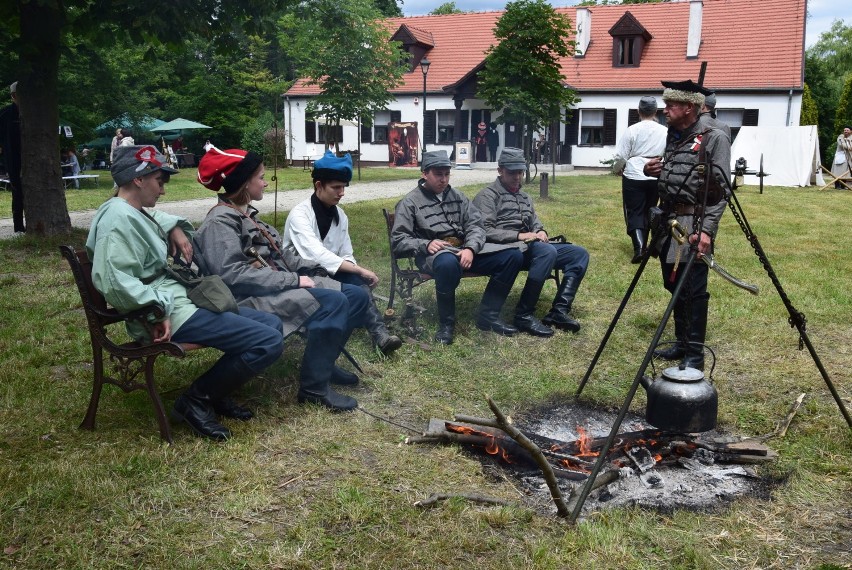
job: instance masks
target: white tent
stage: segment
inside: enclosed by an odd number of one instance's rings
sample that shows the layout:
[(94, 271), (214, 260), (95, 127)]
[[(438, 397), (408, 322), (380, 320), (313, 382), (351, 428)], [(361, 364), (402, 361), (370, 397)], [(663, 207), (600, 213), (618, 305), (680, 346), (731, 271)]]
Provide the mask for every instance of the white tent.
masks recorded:
[[(731, 169), (733, 173), (736, 160), (741, 157), (746, 158), (749, 171), (759, 171), (760, 167), (761, 155), (763, 155), (763, 171), (771, 175), (764, 179), (764, 184), (774, 186), (808, 186), (814, 184), (822, 186), (824, 182), (820, 169), (820, 153), (816, 126), (764, 127), (742, 126), (732, 145), (731, 162)], [(746, 175), (744, 183), (748, 185), (758, 185), (760, 181), (756, 175)]]

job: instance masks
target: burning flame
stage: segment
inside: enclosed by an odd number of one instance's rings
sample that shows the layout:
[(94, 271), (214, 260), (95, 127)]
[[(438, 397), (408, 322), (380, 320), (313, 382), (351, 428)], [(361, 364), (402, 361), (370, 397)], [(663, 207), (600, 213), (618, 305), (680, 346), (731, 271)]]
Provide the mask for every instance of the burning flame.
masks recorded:
[(447, 422), (444, 426), (448, 431), (468, 435), (472, 435), (487, 438), (488, 442), (485, 446), (484, 450), (491, 455), (498, 455), (509, 464), (513, 463), (510, 453), (504, 448), (500, 446), (495, 435), (469, 427)]
[(577, 429), (578, 436), (577, 443), (579, 450), (577, 454), (579, 456), (598, 456), (600, 452), (593, 451), (591, 448), (591, 438), (584, 428), (578, 426)]

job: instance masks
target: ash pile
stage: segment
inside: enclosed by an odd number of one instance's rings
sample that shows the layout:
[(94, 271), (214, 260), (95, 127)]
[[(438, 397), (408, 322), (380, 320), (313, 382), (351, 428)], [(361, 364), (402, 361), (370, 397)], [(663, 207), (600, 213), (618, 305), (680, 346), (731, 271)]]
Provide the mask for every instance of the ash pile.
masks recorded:
[[(607, 454), (606, 466), (595, 480), (595, 487), (583, 505), (583, 515), (615, 507), (637, 506), (669, 513), (676, 509), (711, 511), (723, 508), (738, 497), (768, 499), (775, 482), (757, 475), (756, 466), (774, 460), (778, 455), (756, 438), (744, 438), (713, 431), (691, 434), (664, 431), (651, 426), (637, 415), (627, 415), (617, 438)], [(575, 497), (587, 480), (604, 446), (617, 413), (576, 404), (539, 409), (515, 419), (514, 424), (545, 458), (564, 496)], [(533, 455), (505, 432), (486, 420), (476, 420), (467, 416), (456, 416), (455, 420), (432, 419), (422, 437), (410, 438), (410, 443), (457, 443), (494, 469), (500, 469), (516, 480), (534, 504), (554, 507), (545, 475)]]

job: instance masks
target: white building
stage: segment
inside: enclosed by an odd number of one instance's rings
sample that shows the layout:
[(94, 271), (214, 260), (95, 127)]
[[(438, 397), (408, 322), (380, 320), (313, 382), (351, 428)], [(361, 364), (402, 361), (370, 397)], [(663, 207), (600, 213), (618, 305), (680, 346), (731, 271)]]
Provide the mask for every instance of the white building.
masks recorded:
[[(635, 108), (641, 95), (656, 95), (662, 108), (660, 80), (698, 79), (702, 61), (708, 63), (703, 85), (717, 93), (718, 118), (731, 126), (734, 135), (740, 126), (798, 126), (803, 85), (806, 0), (686, 0), (666, 3), (559, 8), (576, 26), (576, 55), (560, 60), (565, 84), (575, 90), (582, 101), (563, 115), (563, 121), (546, 138), (555, 142), (557, 163), (599, 168), (613, 156), (616, 142), (628, 126), (638, 120)], [(493, 28), (503, 12), (473, 13), (388, 19), (388, 24), (396, 30), (393, 39), (400, 41), (411, 56), (411, 69), (394, 92), (396, 100), (372, 119), (373, 127), (343, 124), (337, 137), (341, 150), (360, 150), (362, 163), (389, 163), (388, 122), (412, 123), (429, 151), (442, 148), (452, 153), (456, 141), (469, 141), (480, 122), (499, 122), (501, 111), (489, 109), (476, 96), (477, 75), (488, 47), (494, 43)], [(319, 91), (299, 80), (284, 96), (285, 127), (290, 134), (289, 154), (297, 163), (302, 157), (320, 155), (324, 150), (325, 126), (304, 116), (307, 101)], [(515, 124), (498, 124), (499, 146), (521, 146)], [(429, 58), (424, 115), (424, 81), (420, 63)]]

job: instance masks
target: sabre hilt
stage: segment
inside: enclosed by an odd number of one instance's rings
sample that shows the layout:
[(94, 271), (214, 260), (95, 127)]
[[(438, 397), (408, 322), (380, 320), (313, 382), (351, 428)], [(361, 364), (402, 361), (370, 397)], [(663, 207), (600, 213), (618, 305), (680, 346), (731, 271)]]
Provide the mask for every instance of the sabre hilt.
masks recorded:
[(248, 256), (255, 259), (259, 263), (261, 267), (268, 268), (271, 266), (258, 252), (255, 247), (251, 246), (243, 252)]

